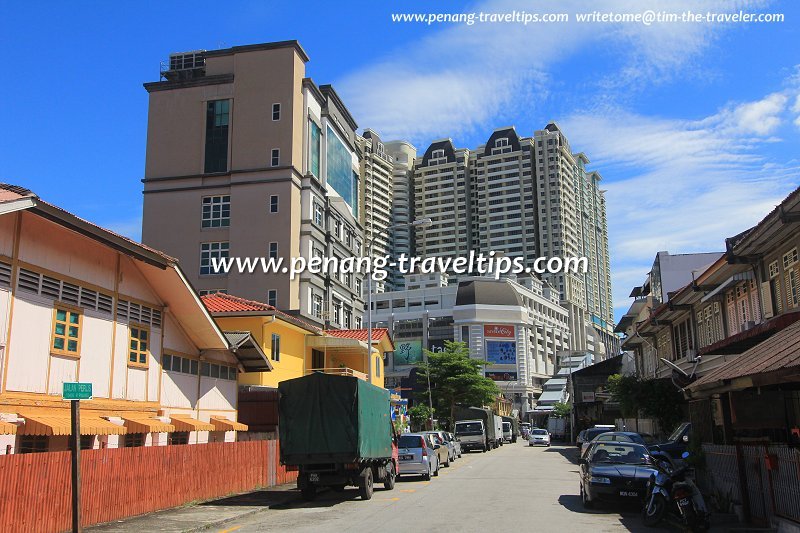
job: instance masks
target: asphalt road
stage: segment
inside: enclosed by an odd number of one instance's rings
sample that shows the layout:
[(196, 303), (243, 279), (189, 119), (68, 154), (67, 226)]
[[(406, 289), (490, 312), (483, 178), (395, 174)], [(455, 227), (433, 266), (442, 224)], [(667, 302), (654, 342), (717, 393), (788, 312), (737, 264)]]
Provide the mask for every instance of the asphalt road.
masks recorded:
[(223, 531), (233, 533), (287, 530), (295, 532), (331, 531), (353, 533), (363, 532), (454, 531), (513, 531), (520, 528), (561, 532), (659, 531), (642, 526), (636, 509), (612, 508), (588, 511), (583, 509), (578, 495), (577, 452), (575, 447), (532, 448), (520, 441), (486, 453), (469, 453), (440, 471), (440, 475), (427, 483), (416, 477), (401, 478), (392, 492), (377, 488), (371, 501), (361, 501), (356, 488), (350, 488), (341, 494), (331, 491), (320, 493), (314, 502), (304, 502), (298, 493), (286, 503), (271, 507), (268, 511), (229, 523)]

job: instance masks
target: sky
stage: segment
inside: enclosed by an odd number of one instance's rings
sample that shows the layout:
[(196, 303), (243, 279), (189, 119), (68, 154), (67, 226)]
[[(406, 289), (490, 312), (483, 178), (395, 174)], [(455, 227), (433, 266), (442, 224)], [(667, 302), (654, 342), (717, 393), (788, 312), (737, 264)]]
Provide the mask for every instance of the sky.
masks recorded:
[[(800, 3), (757, 0), (668, 1), (614, 0), (544, 2), (539, 0), (316, 2), (231, 1), (227, 2), (0, 2), (0, 45), (3, 51), (2, 115), (7, 128), (0, 138), (0, 181), (26, 186), (43, 198), (96, 223), (137, 239), (140, 235), (148, 99), (142, 83), (159, 80), (159, 65), (171, 52), (297, 39), (310, 56), (307, 72), (318, 84), (333, 83), (361, 128), (374, 128), (384, 140), (404, 138), (423, 151), (432, 140), (450, 137), (458, 147), (473, 148), (485, 142), (495, 128), (512, 125), (525, 137), (554, 119), (568, 138), (573, 151), (586, 153), (607, 191), (612, 280), (617, 318), (627, 310), (631, 287), (642, 283), (658, 250), (676, 253), (723, 250), (725, 239), (755, 224), (800, 183)], [(783, 23), (577, 23), (575, 13), (644, 11), (782, 13)], [(515, 10), (533, 13), (567, 13), (571, 22), (547, 24), (394, 23), (391, 13), (507, 13)]]

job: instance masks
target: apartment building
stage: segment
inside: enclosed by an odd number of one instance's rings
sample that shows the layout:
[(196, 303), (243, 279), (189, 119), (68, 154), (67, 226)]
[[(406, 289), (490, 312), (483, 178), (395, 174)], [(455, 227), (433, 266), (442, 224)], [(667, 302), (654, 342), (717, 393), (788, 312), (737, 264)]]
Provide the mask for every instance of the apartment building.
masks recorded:
[[(392, 251), (389, 227), (392, 223), (392, 206), (394, 202), (394, 171), (393, 160), (377, 133), (367, 128), (363, 133), (355, 138), (360, 160), (360, 199), (359, 220), (364, 229), (365, 247), (371, 247), (373, 257), (381, 257), (390, 255)], [(374, 286), (376, 292), (383, 292), (386, 281), (377, 281)], [(369, 249), (363, 251), (368, 254)]]
[(408, 377), (416, 364), (425, 360), (424, 350), (443, 351), (446, 341), (463, 341), (469, 345), (472, 356), (485, 362), (484, 375), (496, 381), (503, 393), (522, 414), (532, 411), (544, 383), (557, 372), (561, 354), (569, 353), (569, 324), (567, 311), (558, 302), (558, 294), (536, 278), (528, 276), (496, 280), (492, 277), (465, 277), (449, 285), (446, 274), (408, 274), (405, 290), (384, 293), (373, 297), (376, 308), (373, 317), (379, 327), (387, 328), (395, 340), (395, 351), (386, 369), (387, 387), (400, 386), (402, 379)]
[[(385, 144), (385, 149), (392, 159), (392, 181), (393, 201), (391, 205), (391, 216), (392, 224), (397, 225), (390, 231), (391, 243), (391, 253), (393, 257), (398, 257), (404, 254), (408, 257), (414, 256), (414, 229), (406, 225), (416, 219), (413, 202), (413, 184), (412, 184), (414, 164), (417, 152), (415, 147), (406, 141), (390, 141)], [(390, 272), (391, 290), (403, 290), (405, 283), (405, 277), (395, 269)]]
[(452, 257), (467, 255), (472, 246), (471, 217), (471, 200), (468, 169), (469, 159), (469, 150), (455, 148), (451, 139), (433, 141), (422, 156), (414, 160), (413, 179), (414, 218), (419, 219), (430, 218), (433, 223), (422, 231), (415, 232), (415, 254), (426, 257)]
[(80, 445), (84, 448), (105, 448), (189, 444), (235, 440), (235, 431), (247, 431), (247, 427), (237, 422), (237, 378), (241, 372), (269, 372), (271, 365), (249, 333), (237, 336), (236, 349), (232, 349), (228, 333), (220, 330), (190, 286), (174, 258), (110, 232), (46, 202), (27, 189), (0, 184), (0, 422), (0, 454), (66, 450), (71, 429), (69, 403), (62, 400), (63, 382), (91, 382), (94, 399), (81, 403)]
[(552, 122), (531, 137), (521, 137), (514, 127), (499, 128), (492, 133), (486, 143), (473, 150), (456, 149), (450, 139), (432, 142), (422, 158), (417, 158), (413, 171), (414, 199), (414, 214), (417, 218), (430, 217), (435, 225), (418, 233), (415, 240), (417, 254), (451, 256), (470, 250), (487, 254), (492, 251), (501, 252), (510, 257), (522, 257), (530, 267), (537, 257), (587, 257), (587, 273), (544, 274), (543, 279), (560, 292), (561, 302), (569, 311), (572, 349), (578, 352), (592, 352), (597, 360), (619, 353), (619, 340), (614, 331), (614, 324), (605, 200), (599, 173), (587, 171), (588, 158), (582, 152), (574, 155), (565, 136), (556, 124)]
[(215, 273), (211, 259), (234, 257), (302, 258), (360, 255), (363, 244), (363, 230), (359, 220), (359, 163), (356, 151), (356, 123), (332, 86), (318, 86), (304, 74), (308, 56), (296, 40), (173, 54), (158, 81), (144, 84), (149, 96), (147, 152), (144, 182), (143, 241), (179, 258), (190, 280), (201, 293), (227, 292), (267, 303), (320, 324), (338, 327), (358, 327), (363, 307), (360, 276), (340, 274), (307, 274), (291, 279), (284, 273), (265, 273), (258, 267), (253, 273)]

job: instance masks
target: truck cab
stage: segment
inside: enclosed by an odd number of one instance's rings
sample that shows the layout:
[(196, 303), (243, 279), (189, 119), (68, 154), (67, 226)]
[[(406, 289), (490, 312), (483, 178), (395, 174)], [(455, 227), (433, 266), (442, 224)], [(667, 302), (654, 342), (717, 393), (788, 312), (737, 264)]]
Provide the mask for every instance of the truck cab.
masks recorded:
[(462, 449), (466, 451), (473, 450), (487, 451), (488, 447), (486, 428), (482, 420), (476, 419), (471, 420), (464, 420), (455, 422), (454, 434), (460, 441)]
[(507, 443), (512, 443), (512, 426), (510, 422), (504, 421), (502, 423), (502, 430), (503, 440)]

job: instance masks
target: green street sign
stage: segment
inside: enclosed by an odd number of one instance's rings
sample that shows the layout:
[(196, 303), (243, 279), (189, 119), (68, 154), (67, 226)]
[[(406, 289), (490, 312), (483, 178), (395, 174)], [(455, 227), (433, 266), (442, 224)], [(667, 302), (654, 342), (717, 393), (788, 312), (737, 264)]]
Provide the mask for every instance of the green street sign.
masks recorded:
[(63, 385), (63, 400), (92, 400), (92, 383), (72, 382), (65, 382)]

